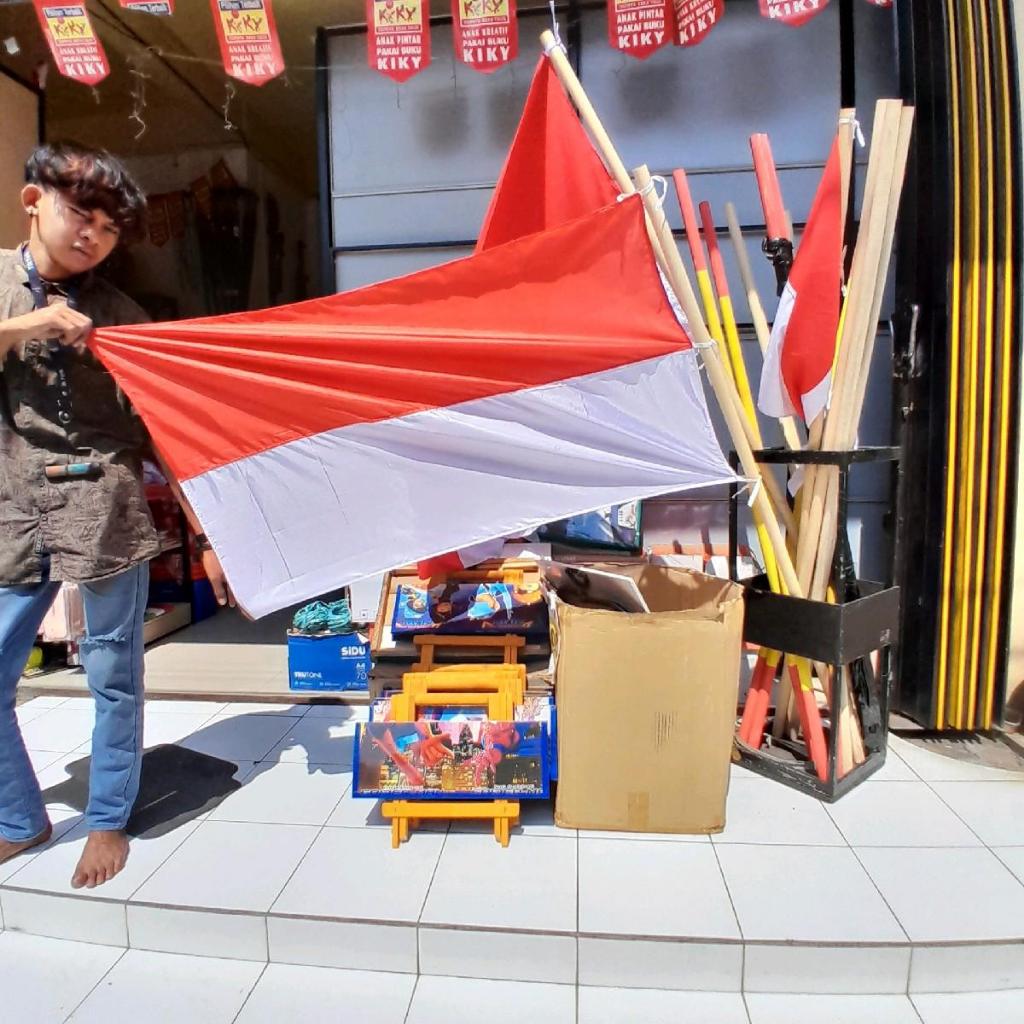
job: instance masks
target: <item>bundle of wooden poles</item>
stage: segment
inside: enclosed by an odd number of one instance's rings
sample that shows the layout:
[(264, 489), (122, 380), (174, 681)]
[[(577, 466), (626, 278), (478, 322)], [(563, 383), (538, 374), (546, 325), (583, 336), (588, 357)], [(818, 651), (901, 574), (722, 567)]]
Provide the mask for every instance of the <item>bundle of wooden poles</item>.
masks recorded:
[[(822, 601), (834, 599), (831, 574), (838, 533), (838, 466), (808, 465), (794, 510), (770, 466), (763, 471), (753, 452), (764, 447), (710, 206), (701, 203), (706, 259), (684, 172), (673, 174), (702, 303), (701, 307), (646, 165), (627, 171), (559, 43), (550, 31), (541, 35), (542, 46), (614, 180), (624, 194), (641, 193), (653, 252), (684, 313), (724, 418), (744, 476), (752, 483), (750, 504), (770, 586), (776, 593)], [(792, 419), (780, 425), (787, 446), (833, 452), (854, 449), (886, 282), (913, 121), (913, 111), (897, 100), (880, 100), (876, 107), (862, 204), (838, 330), (831, 397), (826, 412), (809, 425), (806, 444)], [(739, 740), (755, 749), (762, 746), (776, 675), (783, 666), (772, 733), (800, 740), (817, 776), (825, 781), (829, 772), (824, 720), (837, 731), (837, 772), (840, 777), (865, 759), (865, 748), (847, 666), (836, 680), (829, 669), (776, 651), (760, 651), (740, 725)], [(792, 230), (784, 213), (766, 139), (756, 136), (752, 141), (769, 238), (792, 239)], [(725, 204), (728, 225), (759, 345), (765, 352), (770, 330), (747, 257), (745, 243), (732, 204)], [(838, 120), (845, 209), (853, 167), (854, 112), (846, 110)]]

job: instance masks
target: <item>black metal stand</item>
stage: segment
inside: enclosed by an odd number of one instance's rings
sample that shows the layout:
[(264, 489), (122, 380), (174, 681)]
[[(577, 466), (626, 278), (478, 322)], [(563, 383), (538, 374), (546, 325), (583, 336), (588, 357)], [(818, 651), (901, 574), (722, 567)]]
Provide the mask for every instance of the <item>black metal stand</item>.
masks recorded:
[[(832, 668), (834, 702), (823, 718), (828, 744), (828, 778), (819, 779), (803, 743), (771, 736), (772, 715), (768, 719), (768, 746), (757, 750), (737, 740), (740, 762), (754, 771), (832, 803), (883, 766), (886, 752), (889, 691), (893, 680), (900, 611), (899, 588), (856, 578), (847, 530), (849, 473), (852, 465), (871, 462), (899, 462), (899, 448), (877, 447), (844, 452), (771, 450), (755, 451), (756, 461), (768, 465), (827, 465), (839, 468), (837, 544), (833, 564), (833, 578), (838, 604), (772, 594), (765, 576), (746, 582), (745, 640), (760, 647), (801, 657)], [(866, 759), (841, 778), (838, 773), (839, 731), (835, 726), (843, 712), (847, 689), (839, 684), (845, 667), (850, 669), (855, 714), (861, 723)], [(735, 581), (738, 543), (738, 486), (730, 488), (729, 546), (731, 575)], [(871, 658), (878, 651), (877, 670)]]

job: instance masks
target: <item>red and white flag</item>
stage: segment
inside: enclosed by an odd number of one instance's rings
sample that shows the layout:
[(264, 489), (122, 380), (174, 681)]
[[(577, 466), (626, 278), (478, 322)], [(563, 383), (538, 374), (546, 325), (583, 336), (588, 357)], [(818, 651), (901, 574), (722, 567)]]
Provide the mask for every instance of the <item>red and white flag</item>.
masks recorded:
[(842, 271), (841, 174), (838, 139), (833, 146), (814, 200), (776, 315), (762, 373), (758, 404), (763, 413), (777, 418), (798, 414), (809, 424), (826, 408), (830, 389), (840, 311)]
[(793, 27), (801, 26), (823, 11), (829, 0), (759, 0), (760, 10), (762, 17), (772, 20), (776, 20)]
[(452, 0), (452, 8), (455, 52), (464, 64), (484, 73), (491, 72), (515, 59), (518, 54), (518, 32), (516, 10), (516, 0)]
[(639, 59), (644, 59), (669, 42), (674, 35), (672, 5), (672, 0), (607, 0), (609, 42), (612, 47)]
[(286, 69), (270, 0), (210, 0), (224, 69), (231, 76), (249, 85), (260, 86), (281, 74)]
[(524, 535), (544, 523), (617, 503), (733, 480), (710, 423), (693, 348), (672, 311), (653, 258), (640, 199), (635, 196), (567, 224), (417, 274), (346, 293), (267, 310), (174, 322), (98, 329), (89, 342), (138, 410), (209, 536), (243, 609), (257, 617), (380, 572), (503, 536)]
[(684, 47), (699, 45), (724, 16), (725, 8), (724, 0), (675, 0), (674, 5), (675, 27), (675, 45)]
[(103, 47), (94, 30), (84, 3), (72, 4), (59, 4), (49, 3), (44, 0), (34, 0), (34, 5), (40, 25), (60, 74), (66, 77), (90, 86), (96, 85), (108, 76), (110, 69)]
[(429, 0), (366, 0), (366, 15), (368, 38), (368, 63), (370, 67), (399, 83), (405, 82), (430, 64), (431, 56), (431, 44), (429, 16)]

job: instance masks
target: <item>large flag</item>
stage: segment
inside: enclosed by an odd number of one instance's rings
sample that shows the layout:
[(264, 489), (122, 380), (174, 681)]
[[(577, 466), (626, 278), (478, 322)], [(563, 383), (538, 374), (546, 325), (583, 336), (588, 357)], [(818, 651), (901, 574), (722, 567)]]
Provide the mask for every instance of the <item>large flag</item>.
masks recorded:
[(159, 450), (177, 475), (244, 609), (257, 617), (388, 569), (608, 505), (735, 479), (720, 451), (705, 406), (694, 350), (668, 303), (648, 240), (641, 200), (634, 196), (584, 218), (436, 268), (351, 292), (256, 312), (96, 330), (90, 343), (143, 417)]
[(562, 224), (592, 212), (614, 201), (619, 192), (587, 136), (548, 59), (541, 57), (534, 74), (521, 119), (483, 224), (477, 246), (478, 251)]
[(763, 413), (778, 418), (798, 414), (809, 424), (825, 409), (829, 395), (840, 311), (842, 271), (841, 175), (837, 140), (833, 146), (814, 200), (801, 241), (779, 304), (762, 373), (758, 404)]

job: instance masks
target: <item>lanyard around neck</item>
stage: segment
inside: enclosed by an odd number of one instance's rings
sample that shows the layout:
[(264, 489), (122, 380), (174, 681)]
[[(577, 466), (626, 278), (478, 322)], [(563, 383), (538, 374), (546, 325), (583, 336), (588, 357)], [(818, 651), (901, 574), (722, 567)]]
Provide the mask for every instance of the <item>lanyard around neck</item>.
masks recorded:
[[(29, 280), (29, 286), (32, 293), (35, 309), (42, 309), (48, 305), (48, 301), (45, 283), (38, 271), (37, 266), (28, 245), (23, 244), (20, 252), (22, 263)], [(68, 305), (72, 308), (77, 308), (78, 291), (77, 282), (70, 281), (62, 286), (58, 286), (65, 296)]]

